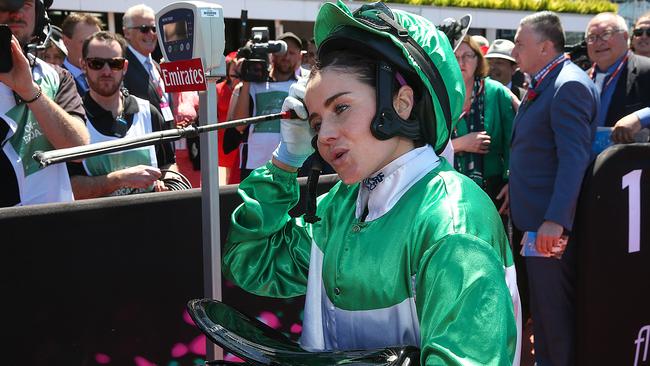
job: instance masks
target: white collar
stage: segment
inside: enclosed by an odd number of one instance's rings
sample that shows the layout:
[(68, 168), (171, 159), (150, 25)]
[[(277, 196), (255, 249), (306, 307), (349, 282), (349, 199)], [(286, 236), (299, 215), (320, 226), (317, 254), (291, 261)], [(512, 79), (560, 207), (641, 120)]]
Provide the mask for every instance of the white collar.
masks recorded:
[(153, 61), (150, 55), (148, 56), (146, 56), (140, 53), (136, 50), (130, 45), (128, 45), (128, 47), (138, 60), (143, 66), (146, 65), (146, 62), (149, 61), (153, 67)]
[(391, 209), (408, 190), (425, 175), (440, 164), (440, 160), (430, 145), (426, 145), (407, 152), (361, 182), (357, 199), (355, 217), (359, 218), (363, 215), (364, 209), (368, 206), (368, 214), (364, 221), (372, 221), (382, 216)]
[(77, 78), (79, 75), (83, 73), (83, 71), (78, 67), (72, 64), (67, 57), (64, 60), (64, 65), (67, 70), (72, 74), (73, 78)]

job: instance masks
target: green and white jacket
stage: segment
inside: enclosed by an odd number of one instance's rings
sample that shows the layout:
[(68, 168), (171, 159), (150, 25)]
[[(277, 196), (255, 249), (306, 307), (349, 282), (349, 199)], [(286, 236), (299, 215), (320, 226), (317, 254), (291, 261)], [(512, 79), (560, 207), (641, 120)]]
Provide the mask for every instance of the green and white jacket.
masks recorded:
[[(247, 291), (263, 296), (290, 297), (306, 294), (303, 330), (300, 343), (307, 350), (339, 350), (368, 349), (401, 345), (420, 346), (423, 365), (509, 365), (519, 358), (519, 300), (512, 256), (501, 220), (489, 198), (475, 183), (458, 173), (428, 145), (405, 154), (360, 184), (347, 185), (340, 182), (319, 199), (317, 213), (322, 220), (314, 224), (305, 223), (301, 218), (291, 218), (287, 213), (298, 201), (299, 189), (295, 174), (286, 172), (269, 163), (253, 172), (239, 187), (244, 203), (232, 214), (231, 227), (223, 258), (225, 276)], [(368, 213), (365, 220), (360, 220), (366, 208)]]
[[(9, 128), (5, 141), (1, 141), (3, 152), (11, 163), (16, 176), (20, 195), (20, 205), (24, 205), (55, 202), (65, 202), (74, 200), (68, 172), (64, 163), (56, 164), (43, 168), (31, 156), (37, 151), (47, 151), (55, 149), (45, 136), (38, 122), (31, 111), (25, 103), (17, 104), (12, 91), (5, 85), (0, 82), (0, 116), (7, 124)], [(54, 100), (60, 85), (60, 80), (59, 76), (52, 66), (39, 59), (35, 59), (35, 64), (32, 70), (33, 79), (41, 88), (43, 94)]]

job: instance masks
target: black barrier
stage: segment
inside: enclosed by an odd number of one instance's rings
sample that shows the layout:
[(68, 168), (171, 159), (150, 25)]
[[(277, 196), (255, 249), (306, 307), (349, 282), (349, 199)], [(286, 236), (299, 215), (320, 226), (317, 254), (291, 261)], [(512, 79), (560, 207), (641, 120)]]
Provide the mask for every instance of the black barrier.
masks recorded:
[[(89, 200), (63, 204), (53, 204), (0, 209), (0, 233), (2, 237), (1, 288), (3, 302), (0, 365), (189, 365), (202, 364), (206, 338), (192, 324), (185, 311), (187, 300), (203, 297), (202, 239), (200, 190), (191, 190)], [(223, 301), (252, 316), (262, 318), (281, 331), (296, 336), (300, 331), (300, 320), (304, 298), (282, 300), (257, 297), (224, 282)], [(236, 185), (220, 189), (221, 229), (223, 241), (228, 229), (230, 212), (240, 203)], [(319, 192), (324, 192), (336, 182), (336, 176), (321, 177)], [(300, 214), (300, 203), (292, 213)]]
[[(186, 300), (203, 297), (200, 191), (193, 190), (90, 200), (71, 203), (0, 209), (0, 234), (2, 238), (0, 289), (3, 300), (0, 365), (191, 365), (201, 361), (202, 335), (183, 317)], [(611, 147), (599, 156), (587, 175), (579, 204), (575, 234), (579, 242), (577, 310), (577, 360), (579, 365), (650, 365), (650, 147), (650, 143)], [(303, 299), (278, 300), (259, 297), (244, 292), (226, 283), (223, 287), (223, 301), (249, 315), (262, 318), (285, 333), (296, 336), (299, 332)], [(222, 242), (229, 225), (227, 216), (240, 202), (235, 185), (221, 188), (220, 202)], [(320, 193), (335, 183), (335, 176), (321, 177)], [(298, 215), (302, 205), (292, 213)]]
[(650, 177), (650, 144), (616, 145), (601, 153), (587, 174), (578, 208), (576, 234), (579, 241), (577, 299), (577, 360), (579, 365), (650, 365)]

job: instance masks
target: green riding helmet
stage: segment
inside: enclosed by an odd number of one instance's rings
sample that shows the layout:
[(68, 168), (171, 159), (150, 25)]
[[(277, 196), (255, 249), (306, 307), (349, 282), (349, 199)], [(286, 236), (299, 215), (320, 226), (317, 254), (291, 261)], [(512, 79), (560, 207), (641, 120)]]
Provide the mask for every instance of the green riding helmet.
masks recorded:
[[(420, 16), (396, 9), (392, 10), (381, 2), (365, 4), (353, 13), (341, 0), (337, 4), (325, 3), (320, 9), (315, 23), (314, 36), (320, 57), (329, 52), (342, 49), (361, 49), (366, 53), (380, 60), (377, 75), (377, 113), (371, 125), (372, 134), (379, 139), (386, 139), (398, 135), (421, 140), (433, 146), (437, 153), (442, 152), (448, 142), (457, 120), (461, 113), (464, 100), (464, 86), (462, 76), (452, 48), (447, 37), (428, 20)], [(416, 111), (419, 121), (403, 120), (393, 111), (389, 84), (395, 80), (394, 71), (399, 72), (414, 89), (416, 99), (421, 98), (416, 104), (420, 106)]]

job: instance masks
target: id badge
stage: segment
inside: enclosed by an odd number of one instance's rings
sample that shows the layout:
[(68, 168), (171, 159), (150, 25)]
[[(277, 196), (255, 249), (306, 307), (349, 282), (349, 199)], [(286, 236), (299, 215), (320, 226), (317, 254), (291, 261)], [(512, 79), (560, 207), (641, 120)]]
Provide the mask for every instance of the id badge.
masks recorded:
[(612, 127), (597, 127), (596, 135), (592, 144), (592, 153), (598, 154), (605, 150), (606, 148), (611, 147), (613, 143), (611, 139)]
[(170, 122), (174, 121), (174, 118), (170, 107), (168, 103), (164, 102), (165, 103), (160, 103), (161, 110), (163, 117), (166, 122)]
[(525, 231), (521, 243), (522, 248), (521, 249), (520, 254), (525, 257), (549, 257), (549, 255), (541, 253), (537, 251), (535, 243), (536, 239), (536, 232)]

